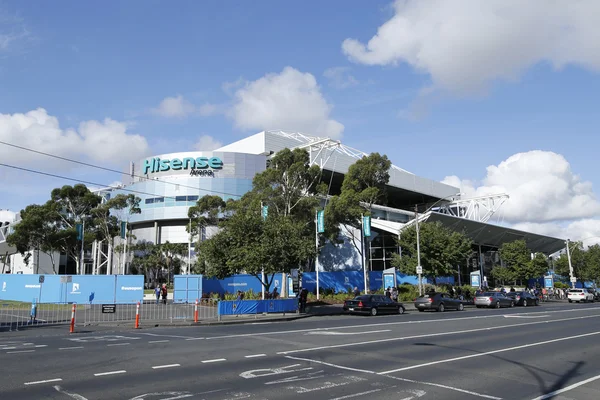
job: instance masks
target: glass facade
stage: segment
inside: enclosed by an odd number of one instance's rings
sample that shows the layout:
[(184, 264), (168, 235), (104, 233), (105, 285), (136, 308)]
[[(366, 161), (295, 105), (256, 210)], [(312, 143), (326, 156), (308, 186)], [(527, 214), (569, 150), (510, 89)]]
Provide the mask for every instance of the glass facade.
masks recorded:
[(370, 269), (374, 271), (381, 271), (385, 269), (393, 267), (391, 263), (393, 254), (399, 254), (399, 248), (397, 242), (397, 235), (386, 232), (372, 230), (372, 239), (370, 242)]

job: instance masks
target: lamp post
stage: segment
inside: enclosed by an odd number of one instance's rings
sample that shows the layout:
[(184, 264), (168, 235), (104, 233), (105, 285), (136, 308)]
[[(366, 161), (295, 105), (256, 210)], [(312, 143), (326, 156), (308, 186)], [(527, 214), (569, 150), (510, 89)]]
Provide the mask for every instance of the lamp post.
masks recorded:
[[(574, 276), (574, 272), (571, 259), (570, 248), (569, 243), (570, 245), (570, 241), (568, 238), (566, 241), (566, 246), (567, 256), (569, 268), (569, 275), (571, 283), (572, 288), (575, 288), (576, 281), (576, 277)], [(581, 240), (579, 241), (582, 242), (586, 240), (596, 238), (600, 238), (600, 236), (592, 236)]]
[[(422, 268), (421, 264), (420, 243), (420, 235), (419, 220), (418, 203), (415, 207), (415, 224), (416, 230), (417, 252), (417, 271), (418, 279), (419, 295), (423, 295), (422, 291), (423, 287), (422, 282)], [(423, 215), (431, 210), (437, 205), (441, 202), (447, 199), (451, 197), (453, 202), (455, 196), (459, 197), (464, 193), (457, 193), (440, 199), (424, 211)]]

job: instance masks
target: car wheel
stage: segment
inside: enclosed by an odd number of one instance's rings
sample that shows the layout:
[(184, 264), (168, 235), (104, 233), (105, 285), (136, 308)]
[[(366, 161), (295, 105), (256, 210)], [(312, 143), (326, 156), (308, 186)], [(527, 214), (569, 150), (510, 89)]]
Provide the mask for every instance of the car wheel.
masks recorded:
[(497, 309), (501, 307), (500, 304), (500, 303), (498, 300), (495, 305), (495, 309), (496, 307)]
[(570, 299), (567, 300), (569, 301), (567, 302), (572, 303), (572, 300)]
[(515, 305), (514, 301), (511, 301), (510, 306), (511, 308), (515, 306)]
[(371, 308), (370, 312), (371, 316), (376, 316), (378, 312), (376, 308)]
[(424, 312), (424, 309), (418, 309), (419, 312)]
[(480, 308), (483, 306), (477, 305), (476, 304), (476, 308)]
[(464, 305), (461, 303), (459, 303), (458, 307), (458, 311), (464, 311)]
[(445, 308), (444, 304), (442, 302), (438, 307), (437, 311), (440, 312), (444, 312)]
[(526, 307), (527, 307), (527, 300), (524, 299), (523, 302), (523, 306)]
[(535, 306), (539, 306), (539, 301), (537, 298), (535, 301)]
[(405, 310), (403, 306), (399, 306), (401, 307), (398, 307), (398, 314), (404, 314)]

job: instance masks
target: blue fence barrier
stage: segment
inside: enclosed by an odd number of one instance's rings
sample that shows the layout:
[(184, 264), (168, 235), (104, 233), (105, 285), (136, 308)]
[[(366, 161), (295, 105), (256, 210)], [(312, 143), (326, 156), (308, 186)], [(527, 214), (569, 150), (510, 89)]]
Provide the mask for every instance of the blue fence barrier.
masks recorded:
[(143, 275), (71, 275), (71, 282), (61, 281), (61, 275), (43, 275), (43, 283), (38, 274), (27, 275), (23, 274), (9, 275), (0, 275), (1, 288), (0, 293), (0, 300), (9, 300), (30, 302), (36, 299), (38, 303), (88, 303), (92, 304), (105, 303), (118, 303), (122, 304), (143, 301), (144, 279)]
[[(204, 293), (233, 294), (240, 290), (244, 292), (251, 290), (256, 293), (260, 293), (262, 289), (262, 286), (259, 280), (255, 276), (244, 274), (236, 275), (221, 280), (214, 278), (202, 280), (202, 288)], [(281, 292), (283, 274), (276, 273), (270, 288), (271, 292), (276, 287), (281, 294)]]
[(174, 284), (173, 295), (173, 299), (175, 303), (193, 303), (197, 300), (202, 298), (203, 288), (203, 279), (202, 275), (175, 275), (173, 283)]
[(277, 313), (296, 312), (298, 308), (298, 300), (294, 298), (292, 299), (264, 300), (249, 300), (223, 301), (219, 302), (218, 309), (218, 316), (227, 315), (254, 314), (267, 313)]

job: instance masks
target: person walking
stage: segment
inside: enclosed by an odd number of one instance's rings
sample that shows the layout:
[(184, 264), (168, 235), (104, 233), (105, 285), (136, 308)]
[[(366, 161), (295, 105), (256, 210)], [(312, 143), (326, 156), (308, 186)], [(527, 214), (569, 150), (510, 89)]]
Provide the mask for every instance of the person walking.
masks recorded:
[(161, 292), (163, 304), (167, 305), (167, 299), (168, 293), (167, 289), (166, 284), (163, 284), (162, 287)]
[(161, 293), (161, 288), (159, 284), (157, 284), (155, 288), (156, 304), (159, 304)]

